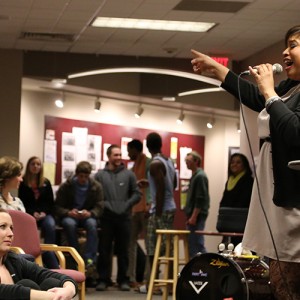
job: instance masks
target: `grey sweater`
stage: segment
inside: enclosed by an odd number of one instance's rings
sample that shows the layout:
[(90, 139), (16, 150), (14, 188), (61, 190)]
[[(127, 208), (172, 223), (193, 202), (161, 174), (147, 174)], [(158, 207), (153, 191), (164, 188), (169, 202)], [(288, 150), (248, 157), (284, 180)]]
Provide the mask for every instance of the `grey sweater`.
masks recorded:
[(111, 215), (130, 215), (132, 206), (140, 201), (141, 197), (141, 193), (137, 185), (137, 180), (135, 175), (132, 171), (125, 168), (124, 164), (121, 164), (117, 169), (113, 171), (108, 168), (108, 163), (103, 170), (99, 170), (95, 176), (95, 179), (102, 184), (104, 195), (104, 208), (103, 217)]

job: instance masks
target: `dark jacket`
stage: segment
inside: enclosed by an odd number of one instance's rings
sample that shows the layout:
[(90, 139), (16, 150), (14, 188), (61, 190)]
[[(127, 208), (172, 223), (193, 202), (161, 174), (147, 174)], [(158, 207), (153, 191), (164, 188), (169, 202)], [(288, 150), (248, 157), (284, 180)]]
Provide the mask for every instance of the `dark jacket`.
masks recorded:
[[(300, 92), (289, 98), (285, 103), (278, 101), (274, 102), (268, 111), (270, 118), (270, 134), (272, 150), (272, 155), (274, 182), (274, 190), (273, 201), (275, 205), (283, 207), (300, 207), (300, 172), (289, 168), (287, 162), (300, 159)], [(240, 79), (240, 84), (241, 100), (244, 105), (255, 111), (259, 112), (265, 108), (265, 99), (260, 93), (257, 87), (252, 83), (244, 79)], [(238, 76), (230, 71), (227, 75), (224, 82), (221, 86), (229, 92), (239, 99), (238, 92)], [(275, 89), (278, 95), (282, 96), (290, 89), (300, 82), (287, 79), (279, 84)]]
[(43, 186), (39, 187), (38, 188), (40, 195), (38, 199), (35, 199), (35, 196), (33, 191), (32, 188), (27, 185), (23, 182), (20, 183), (20, 185), (18, 193), (19, 198), (21, 199), (25, 207), (27, 213), (33, 215), (34, 212), (44, 212), (47, 214), (53, 213), (54, 203), (54, 199), (53, 192), (50, 181), (46, 179), (45, 178)]
[(249, 174), (244, 174), (238, 181), (233, 189), (229, 190), (227, 190), (227, 181), (226, 183), (222, 198), (220, 203), (220, 207), (225, 207), (244, 208), (248, 208), (250, 204), (252, 190), (253, 182), (253, 177)]
[[(56, 198), (55, 205), (56, 216), (60, 218), (67, 216), (68, 212), (74, 208), (75, 192), (75, 186), (72, 181), (73, 177), (66, 180), (59, 188), (57, 192)], [(91, 212), (93, 217), (99, 218), (102, 212), (103, 208), (103, 195), (102, 186), (92, 178), (89, 178), (89, 187), (87, 193), (86, 199), (82, 209), (85, 209)]]
[[(9, 252), (6, 257), (4, 263), (6, 267), (11, 275), (14, 283), (16, 283), (22, 279), (29, 279), (33, 281), (39, 285), (47, 278), (55, 278), (60, 280), (60, 286), (63, 286), (64, 282), (69, 281), (73, 282), (77, 291), (77, 283), (71, 278), (65, 275), (51, 271), (45, 268), (40, 267), (35, 263), (27, 260), (23, 258), (19, 255), (12, 252)], [(0, 284), (0, 300), (30, 300), (30, 288), (19, 285)]]

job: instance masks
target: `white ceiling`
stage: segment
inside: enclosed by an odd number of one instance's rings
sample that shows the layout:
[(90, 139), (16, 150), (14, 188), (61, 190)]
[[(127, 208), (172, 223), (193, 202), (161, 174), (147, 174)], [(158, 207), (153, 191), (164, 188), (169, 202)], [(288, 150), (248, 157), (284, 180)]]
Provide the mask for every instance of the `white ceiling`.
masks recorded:
[[(191, 59), (190, 49), (194, 48), (212, 56), (226, 56), (232, 61), (242, 60), (268, 47), (281, 41), (287, 29), (294, 25), (299, 24), (300, 8), (300, 0), (205, 0), (0, 0), (0, 48), (81, 54), (106, 55), (112, 55), (128, 57), (174, 58), (174, 68), (176, 68), (176, 59)], [(216, 26), (206, 33), (200, 33), (101, 28), (94, 28), (89, 25), (96, 16), (111, 17), (120, 17), (207, 22), (216, 22)], [(208, 101), (206, 96), (176, 98), (176, 102), (168, 105), (185, 109), (196, 110), (187, 106), (196, 104), (199, 111), (223, 109), (228, 113), (238, 114), (236, 105), (232, 104), (229, 108), (223, 105), (229, 101), (219, 101), (212, 105), (212, 93)], [(155, 93), (155, 86), (162, 87), (160, 76), (160, 83), (151, 85), (151, 94), (135, 94), (135, 96), (153, 97), (156, 105), (162, 106), (160, 92)], [(117, 77), (111, 83), (112, 89), (106, 88), (110, 85), (105, 83), (106, 91), (119, 92), (125, 92), (117, 89), (120, 84), (116, 85)], [(67, 35), (73, 37), (72, 41), (57, 39), (57, 35)], [(24, 32), (31, 33), (35, 38), (39, 35), (39, 39), (21, 38)], [(181, 86), (175, 81), (167, 81), (166, 86), (171, 86), (175, 89)], [(78, 83), (78, 87), (64, 87), (68, 89), (76, 89), (80, 92), (81, 87), (94, 87)], [(102, 95), (101, 86), (96, 85), (98, 90), (89, 90), (96, 95)], [(240, 6), (235, 12), (230, 12), (234, 6)], [(31, 82), (30, 86), (36, 88), (39, 84)], [(216, 94), (217, 99), (221, 98)]]
[[(281, 40), (287, 28), (299, 23), (300, 7), (300, 0), (233, 0), (229, 1), (219, 0), (220, 4), (214, 7), (215, 0), (208, 1), (208, 7), (200, 0), (184, 0), (188, 7), (198, 7), (191, 10), (180, 10), (174, 9), (182, 0), (0, 0), (0, 48), (20, 49), (77, 53), (122, 55), (162, 57), (191, 58), (190, 49), (195, 48), (211, 55), (225, 55), (234, 60), (241, 60)], [(93, 28), (88, 25), (96, 16), (141, 18), (154, 19), (216, 22), (217, 26), (207, 33), (200, 33), (115, 29), (107, 29)], [(74, 40), (70, 42), (53, 40), (33, 40), (20, 38), (22, 32), (70, 34), (74, 36)], [(229, 4), (247, 4), (237, 12), (225, 12)], [(213, 11), (217, 7), (220, 12), (210, 12), (210, 3)], [(206, 10), (201, 12), (202, 6)]]

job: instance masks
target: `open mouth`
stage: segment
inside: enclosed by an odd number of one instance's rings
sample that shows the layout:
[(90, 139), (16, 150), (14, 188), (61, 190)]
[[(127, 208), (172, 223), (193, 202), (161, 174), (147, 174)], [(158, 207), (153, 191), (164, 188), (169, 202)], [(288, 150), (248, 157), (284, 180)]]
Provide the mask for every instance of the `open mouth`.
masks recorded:
[(288, 67), (292, 66), (293, 62), (293, 61), (289, 59), (285, 59), (284, 62), (284, 64)]

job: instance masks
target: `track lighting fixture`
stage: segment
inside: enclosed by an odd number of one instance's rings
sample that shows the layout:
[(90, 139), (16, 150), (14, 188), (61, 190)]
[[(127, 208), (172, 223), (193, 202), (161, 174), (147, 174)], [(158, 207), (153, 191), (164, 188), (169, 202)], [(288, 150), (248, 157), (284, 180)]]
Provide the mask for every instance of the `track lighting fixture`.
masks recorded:
[(144, 110), (141, 105), (142, 104), (140, 104), (137, 109), (137, 110), (134, 115), (136, 118), (140, 118)]
[(64, 106), (65, 99), (64, 94), (63, 92), (60, 97), (58, 97), (55, 101), (55, 105), (59, 108), (63, 108)]
[(212, 129), (215, 123), (215, 120), (213, 116), (211, 116), (208, 121), (207, 124), (207, 128)]
[(176, 122), (177, 122), (177, 124), (181, 125), (183, 122), (185, 116), (183, 112), (184, 111), (181, 111), (179, 116)]
[(100, 112), (101, 104), (100, 100), (99, 102), (99, 97), (98, 97), (95, 102), (94, 107), (94, 111), (98, 113)]
[(241, 131), (240, 126), (240, 122), (238, 122), (237, 125), (237, 132), (240, 133)]

